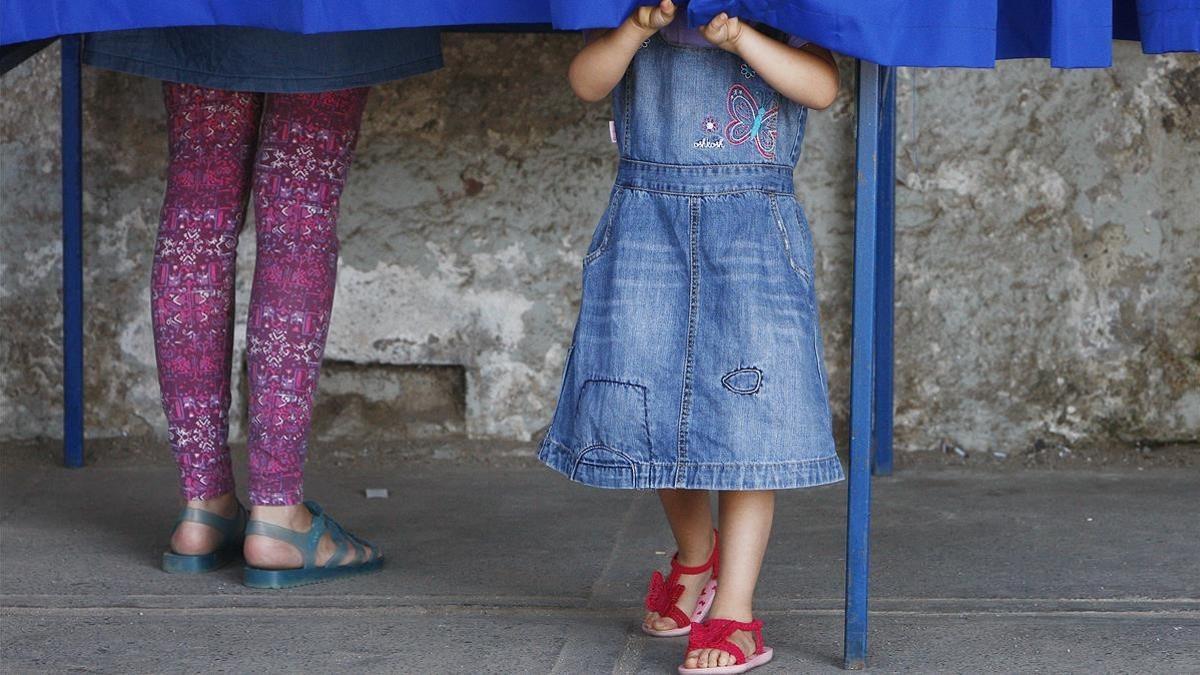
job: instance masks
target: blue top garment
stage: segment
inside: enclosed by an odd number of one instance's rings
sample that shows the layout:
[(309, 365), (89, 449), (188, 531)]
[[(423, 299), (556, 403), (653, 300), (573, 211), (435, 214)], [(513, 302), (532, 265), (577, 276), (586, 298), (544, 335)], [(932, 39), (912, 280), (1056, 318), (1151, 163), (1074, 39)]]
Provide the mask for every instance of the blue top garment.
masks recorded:
[(84, 44), (84, 59), (89, 65), (169, 81), (229, 90), (280, 93), (316, 92), (372, 85), (433, 70), (442, 66), (440, 35), (436, 29), (400, 29), (300, 35), (265, 29), (219, 26), (112, 31), (87, 35)]
[[(1200, 0), (853, 0), (689, 0), (686, 11), (690, 25), (704, 22), (720, 11), (765, 24), (838, 52), (886, 65), (990, 67), (1003, 58), (1048, 57), (1055, 67), (1101, 67), (1110, 65), (1113, 38), (1140, 40), (1145, 52), (1200, 51)], [(476, 24), (546, 24), (562, 29), (615, 27), (634, 7), (652, 0), (154, 0), (3, 0), (0, 4), (0, 45), (66, 34), (134, 28), (210, 25), (252, 26), (306, 34), (355, 30)]]

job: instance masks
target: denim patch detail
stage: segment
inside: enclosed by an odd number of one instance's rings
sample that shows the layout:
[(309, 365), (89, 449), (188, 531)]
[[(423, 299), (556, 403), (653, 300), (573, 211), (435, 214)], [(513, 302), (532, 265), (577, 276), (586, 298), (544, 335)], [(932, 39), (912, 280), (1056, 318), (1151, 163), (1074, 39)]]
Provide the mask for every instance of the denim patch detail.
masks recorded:
[(728, 390), (736, 394), (745, 395), (752, 395), (759, 392), (762, 382), (762, 371), (755, 367), (743, 367), (727, 373), (721, 380), (722, 385)]
[(652, 443), (649, 427), (649, 414), (646, 387), (614, 379), (596, 379), (586, 379), (582, 386), (576, 404), (574, 427), (575, 449), (602, 447), (621, 455), (626, 462), (647, 461), (651, 458)]
[[(569, 478), (574, 481), (592, 484), (599, 483), (613, 483), (633, 486), (637, 484), (637, 463), (621, 452), (599, 444), (582, 450), (575, 461)], [(623, 479), (624, 473), (628, 473), (628, 481)]]

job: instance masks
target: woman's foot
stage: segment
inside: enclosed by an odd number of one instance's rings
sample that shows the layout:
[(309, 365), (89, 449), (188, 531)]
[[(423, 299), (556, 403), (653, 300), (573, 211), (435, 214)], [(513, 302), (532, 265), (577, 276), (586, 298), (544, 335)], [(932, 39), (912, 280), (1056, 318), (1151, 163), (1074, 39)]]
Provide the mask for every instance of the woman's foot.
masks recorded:
[[(182, 520), (176, 527), (170, 540), (170, 550), (174, 553), (182, 555), (206, 555), (213, 552), (224, 542), (226, 535), (213, 527), (196, 521)], [(238, 502), (234, 493), (230, 492), (207, 500), (187, 500), (185, 507), (209, 512), (226, 519), (232, 519), (238, 514)]]
[[(283, 541), (260, 535), (248, 534), (243, 545), (243, 556), (248, 566), (268, 570), (282, 570), (300, 568), (304, 563), (302, 553), (294, 546)], [(253, 505), (250, 515), (251, 521), (260, 521), (298, 532), (308, 532), (313, 524), (313, 514), (304, 504), (282, 506)], [(327, 530), (319, 541), (315, 563), (318, 567), (326, 565), (338, 549), (331, 533)], [(358, 560), (355, 550), (351, 547), (334, 563), (338, 565), (351, 564)], [(363, 544), (367, 559), (375, 554), (370, 546)]]

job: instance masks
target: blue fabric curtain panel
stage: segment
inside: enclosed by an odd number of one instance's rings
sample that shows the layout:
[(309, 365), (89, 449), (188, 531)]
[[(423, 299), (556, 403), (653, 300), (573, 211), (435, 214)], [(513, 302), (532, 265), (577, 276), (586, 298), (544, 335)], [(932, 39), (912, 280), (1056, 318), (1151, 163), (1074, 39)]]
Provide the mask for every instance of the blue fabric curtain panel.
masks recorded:
[[(1067, 68), (1110, 66), (1113, 39), (1139, 40), (1145, 52), (1200, 51), (1200, 0), (856, 0), (692, 0), (684, 3), (690, 23), (703, 23), (721, 11), (770, 25), (841, 53), (886, 65), (992, 67), (997, 59), (1048, 57), (1052, 66)], [(563, 30), (616, 26), (638, 4), (653, 4), (653, 0), (426, 0), (421, 2), (390, 0), (3, 0), (0, 4), (0, 45), (65, 34), (134, 28), (194, 25), (239, 25), (306, 33), (425, 26), (454, 26), (488, 24), (547, 24)]]

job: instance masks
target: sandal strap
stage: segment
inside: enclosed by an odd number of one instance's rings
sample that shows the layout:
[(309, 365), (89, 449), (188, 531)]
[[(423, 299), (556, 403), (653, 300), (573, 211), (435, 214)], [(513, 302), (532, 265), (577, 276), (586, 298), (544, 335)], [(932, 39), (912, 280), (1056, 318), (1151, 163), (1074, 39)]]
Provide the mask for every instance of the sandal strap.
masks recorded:
[(746, 623), (730, 619), (711, 619), (703, 623), (693, 623), (689, 638), (687, 650), (690, 652), (697, 649), (716, 649), (727, 652), (735, 658), (735, 664), (740, 665), (746, 663), (749, 658), (738, 645), (729, 640), (732, 633), (740, 630), (752, 632), (755, 642), (755, 654), (762, 652), (764, 648), (762, 635), (763, 621), (756, 619)]
[(315, 565), (319, 542), (327, 527), (329, 520), (320, 507), (314, 502), (303, 502), (313, 515), (312, 526), (307, 532), (298, 531), (257, 520), (250, 520), (246, 526), (246, 535), (254, 535), (266, 537), (287, 543), (297, 549), (302, 555), (303, 569), (312, 569)]
[[(361, 564), (373, 558), (375, 547), (359, 537), (345, 530), (343, 526), (327, 514), (321, 515), (336, 546), (335, 551), (324, 566), (328, 568), (336, 567), (346, 564)], [(354, 557), (352, 561), (343, 561), (344, 557), (350, 550), (354, 550)], [(368, 555), (366, 550), (367, 546), (372, 549), (372, 555)]]
[(683, 585), (664, 578), (661, 572), (656, 570), (652, 574), (644, 602), (645, 608), (649, 611), (655, 612), (662, 617), (668, 617), (675, 621), (677, 628), (681, 628), (690, 624), (691, 619), (676, 605), (685, 589)]
[[(329, 538), (334, 540), (334, 555), (329, 556), (329, 560), (325, 560), (325, 567), (337, 567), (343, 565), (352, 565), (359, 562), (359, 546), (352, 535), (339, 522), (333, 519), (328, 515), (323, 514), (319, 516), (325, 521), (325, 527), (329, 532)], [(354, 561), (344, 561), (347, 552), (354, 549)]]
[(671, 559), (671, 570), (668, 581), (673, 583), (677, 581), (680, 576), (685, 574), (690, 575), (700, 574), (711, 569), (713, 570), (712, 578), (717, 578), (719, 562), (719, 536), (718, 531), (714, 529), (713, 548), (707, 561), (701, 565), (695, 566), (684, 566), (678, 562), (678, 551)]
[(226, 539), (233, 537), (245, 528), (248, 514), (243, 506), (238, 502), (237, 511), (232, 518), (225, 518), (217, 514), (200, 509), (189, 507), (183, 508), (176, 522), (176, 528), (180, 522), (194, 522), (208, 526), (218, 531)]

